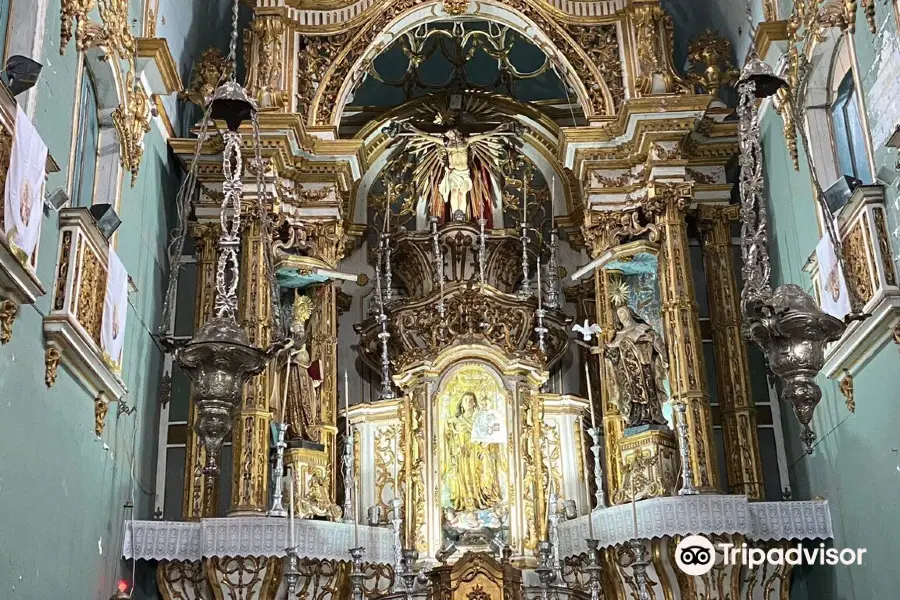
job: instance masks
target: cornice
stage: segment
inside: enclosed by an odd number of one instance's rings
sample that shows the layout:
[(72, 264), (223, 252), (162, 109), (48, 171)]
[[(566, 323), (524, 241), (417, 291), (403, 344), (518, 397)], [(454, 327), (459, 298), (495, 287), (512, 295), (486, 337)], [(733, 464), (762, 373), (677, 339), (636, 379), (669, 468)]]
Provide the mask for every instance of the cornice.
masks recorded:
[[(164, 89), (163, 96), (183, 90), (183, 84), (178, 72), (178, 69), (165, 38), (136, 38), (136, 60), (146, 59), (154, 62)], [(154, 90), (154, 94), (163, 92)]]

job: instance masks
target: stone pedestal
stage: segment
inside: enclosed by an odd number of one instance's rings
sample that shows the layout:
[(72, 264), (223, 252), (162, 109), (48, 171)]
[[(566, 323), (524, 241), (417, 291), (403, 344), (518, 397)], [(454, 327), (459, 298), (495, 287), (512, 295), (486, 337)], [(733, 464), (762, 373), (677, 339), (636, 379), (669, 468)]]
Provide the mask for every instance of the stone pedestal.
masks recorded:
[(678, 449), (674, 434), (666, 426), (643, 426), (626, 429), (618, 443), (618, 453), (623, 475), (622, 485), (613, 496), (613, 504), (619, 504), (643, 499), (669, 495), (676, 484), (678, 470)]

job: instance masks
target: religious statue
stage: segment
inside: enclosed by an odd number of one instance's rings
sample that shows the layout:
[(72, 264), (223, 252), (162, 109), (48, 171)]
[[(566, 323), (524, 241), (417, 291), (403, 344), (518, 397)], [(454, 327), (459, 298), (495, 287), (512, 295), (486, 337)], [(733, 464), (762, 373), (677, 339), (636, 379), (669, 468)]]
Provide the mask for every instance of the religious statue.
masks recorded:
[(307, 348), (307, 334), (306, 321), (310, 318), (312, 311), (312, 300), (307, 296), (295, 292), (290, 329), (294, 342), (287, 364), (287, 389), (285, 413), (285, 419), (288, 424), (288, 430), (286, 436), (287, 440), (304, 439), (319, 442), (319, 434), (317, 430), (319, 410), (319, 387), (322, 381), (321, 370), (318, 361), (311, 361)]
[(494, 409), (486, 397), (479, 401), (473, 392), (465, 392), (460, 399), (456, 413), (447, 425), (446, 436), (449, 463), (444, 471), (449, 488), (451, 505), (454, 511), (472, 512), (493, 508), (502, 502), (502, 492), (500, 488), (500, 467), (499, 444), (506, 442), (502, 424)]
[(616, 402), (629, 427), (648, 425), (666, 425), (667, 421), (662, 413), (662, 406), (669, 399), (664, 383), (667, 378), (667, 352), (663, 338), (628, 306), (624, 305), (615, 309), (616, 334), (604, 349), (606, 379), (611, 389), (611, 398)]
[(505, 123), (485, 133), (465, 135), (454, 127), (441, 134), (428, 133), (407, 122), (394, 123), (385, 131), (393, 137), (401, 136), (410, 138), (405, 150), (412, 156), (415, 167), (413, 173), (413, 188), (422, 191), (423, 199), (430, 199), (428, 210), (430, 215), (443, 218), (446, 206), (453, 221), (486, 218), (495, 206), (499, 206), (501, 194), (500, 171), (510, 140), (521, 136), (520, 126), (515, 122)]

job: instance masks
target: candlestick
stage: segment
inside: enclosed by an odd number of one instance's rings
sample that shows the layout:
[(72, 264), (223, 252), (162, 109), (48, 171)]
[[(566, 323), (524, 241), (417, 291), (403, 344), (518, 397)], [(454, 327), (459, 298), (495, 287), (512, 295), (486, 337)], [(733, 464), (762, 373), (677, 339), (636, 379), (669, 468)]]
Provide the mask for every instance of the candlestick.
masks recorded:
[[(637, 519), (636, 500), (636, 496), (634, 483), (634, 479), (635, 475), (634, 470), (632, 470), (631, 477), (631, 484), (632, 506), (632, 512), (634, 532), (634, 539), (638, 539), (638, 526)], [(637, 468), (637, 463), (634, 463), (633, 469)]]
[(541, 260), (538, 256), (536, 265), (537, 279), (537, 290), (538, 310), (542, 309), (542, 299), (541, 274)]
[(289, 489), (289, 544), (291, 548), (296, 548), (295, 525), (295, 506), (294, 481), (293, 468), (288, 467)]
[(600, 428), (594, 427), (587, 430), (592, 440), (591, 450), (594, 457), (594, 471), (596, 490), (596, 508), (602, 509), (606, 508), (605, 497), (603, 483), (603, 473), (600, 456)]
[(287, 398), (289, 387), (289, 378), (292, 359), (292, 355), (289, 350), (286, 365), (284, 387), (282, 391), (282, 400), (280, 408), (280, 416), (279, 421), (285, 424), (286, 406)]
[[(583, 476), (585, 489), (589, 531), (589, 538), (593, 540), (592, 511), (590, 497), (590, 490), (588, 474), (587, 458), (586, 454), (582, 457), (583, 461)], [(581, 428), (584, 427), (583, 418), (579, 420), (581, 421)]]
[(399, 498), (398, 489), (399, 459), (398, 456), (398, 444), (396, 436), (393, 441), (394, 449), (394, 458), (393, 481), (393, 494), (395, 498)]
[(344, 372), (344, 388), (345, 410), (345, 418), (346, 430), (348, 437), (350, 434), (349, 404), (349, 391), (348, 374), (346, 370)]
[(586, 362), (584, 366), (585, 371), (587, 391), (588, 396), (591, 420), (591, 424), (592, 428), (596, 428), (596, 418), (594, 404), (593, 400), (592, 387), (591, 380), (589, 370), (589, 366)]
[(268, 516), (273, 517), (286, 517), (286, 512), (283, 506), (283, 489), (284, 453), (286, 446), (285, 437), (287, 426), (284, 422), (279, 422), (274, 424), (277, 432), (276, 443), (276, 462), (273, 475), (274, 485), (272, 507), (268, 512)]

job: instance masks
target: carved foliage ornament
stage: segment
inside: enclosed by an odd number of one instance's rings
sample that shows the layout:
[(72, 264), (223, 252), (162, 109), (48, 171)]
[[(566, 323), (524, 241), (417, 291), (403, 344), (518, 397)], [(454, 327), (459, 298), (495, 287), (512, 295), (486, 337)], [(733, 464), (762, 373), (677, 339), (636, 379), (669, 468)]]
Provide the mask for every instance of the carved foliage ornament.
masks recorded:
[(703, 88), (709, 95), (717, 97), (721, 88), (735, 82), (740, 73), (734, 66), (732, 58), (733, 53), (731, 43), (715, 31), (708, 30), (693, 41), (689, 46), (688, 57), (690, 64), (687, 75), (690, 82)]
[(144, 151), (143, 144), (143, 138), (150, 130), (150, 123), (151, 115), (149, 99), (142, 85), (135, 85), (133, 72), (129, 72), (127, 76), (126, 94), (124, 102), (115, 109), (112, 114), (112, 121), (119, 135), (121, 165), (131, 173), (131, 186), (135, 185)]
[[(74, 34), (76, 49), (80, 52), (96, 47), (102, 49), (107, 56), (114, 53), (127, 60), (132, 60), (135, 52), (135, 40), (130, 28), (127, 0), (61, 0), (61, 35), (60, 54), (64, 54), (68, 44)], [(95, 7), (99, 8), (101, 23), (93, 22), (87, 16)]]
[[(312, 113), (307, 116), (312, 124), (322, 125), (333, 123), (338, 116), (338, 96), (341, 88), (350, 76), (352, 67), (376, 38), (396, 17), (427, 0), (398, 0), (387, 4), (371, 20), (355, 29), (336, 35), (306, 38), (306, 48), (301, 53), (298, 80), (298, 101), (302, 111)], [(566, 73), (561, 64), (556, 66), (571, 85), (575, 77), (579, 78), (587, 93), (590, 104), (587, 110), (597, 115), (612, 116), (624, 98), (624, 85), (615, 24), (586, 27), (564, 27), (551, 19), (530, 0), (507, 0), (504, 4), (534, 22), (551, 40), (573, 67), (575, 74)], [(307, 105), (315, 95), (312, 106)], [(451, 0), (455, 4), (463, 0)]]
[(179, 99), (191, 102), (202, 108), (219, 83), (224, 80), (229, 71), (229, 64), (218, 48), (210, 47), (201, 54), (194, 63), (189, 86), (179, 93)]

